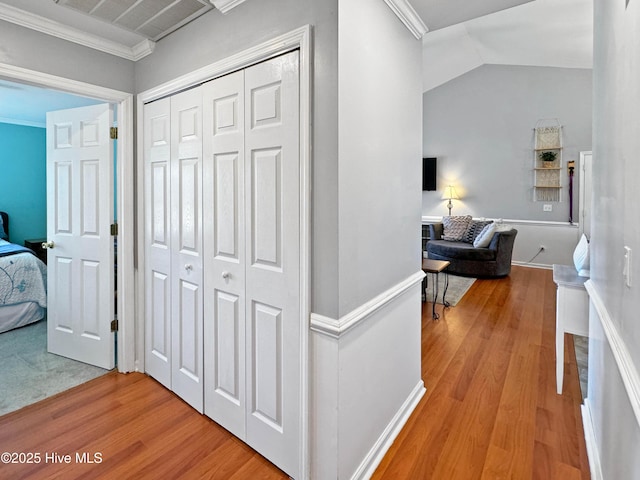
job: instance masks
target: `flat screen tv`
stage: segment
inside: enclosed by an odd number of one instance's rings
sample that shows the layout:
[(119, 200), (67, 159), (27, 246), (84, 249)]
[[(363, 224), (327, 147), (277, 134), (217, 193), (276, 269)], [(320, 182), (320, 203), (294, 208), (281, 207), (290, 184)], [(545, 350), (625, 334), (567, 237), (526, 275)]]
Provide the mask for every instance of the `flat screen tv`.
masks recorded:
[(430, 158), (423, 158), (423, 184), (422, 191), (436, 191), (436, 168), (437, 160), (434, 156)]

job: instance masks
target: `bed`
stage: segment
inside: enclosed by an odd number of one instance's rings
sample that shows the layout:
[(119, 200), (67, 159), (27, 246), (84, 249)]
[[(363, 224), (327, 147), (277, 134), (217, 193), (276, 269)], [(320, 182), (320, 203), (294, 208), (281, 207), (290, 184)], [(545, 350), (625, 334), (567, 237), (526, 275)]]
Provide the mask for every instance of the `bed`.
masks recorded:
[(4, 212), (0, 212), (0, 333), (38, 321), (45, 317), (47, 304), (46, 287), (46, 265), (36, 257), (31, 250), (9, 242), (9, 216)]

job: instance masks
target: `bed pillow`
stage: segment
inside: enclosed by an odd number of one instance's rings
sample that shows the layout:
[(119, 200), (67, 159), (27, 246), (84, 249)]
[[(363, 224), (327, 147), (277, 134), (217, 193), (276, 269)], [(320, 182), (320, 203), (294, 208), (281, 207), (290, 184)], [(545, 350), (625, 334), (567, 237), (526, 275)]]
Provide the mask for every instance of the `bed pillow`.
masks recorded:
[(449, 216), (443, 217), (443, 234), (442, 238), (445, 240), (454, 241), (461, 241), (465, 233), (472, 218), (469, 214), (465, 216)]

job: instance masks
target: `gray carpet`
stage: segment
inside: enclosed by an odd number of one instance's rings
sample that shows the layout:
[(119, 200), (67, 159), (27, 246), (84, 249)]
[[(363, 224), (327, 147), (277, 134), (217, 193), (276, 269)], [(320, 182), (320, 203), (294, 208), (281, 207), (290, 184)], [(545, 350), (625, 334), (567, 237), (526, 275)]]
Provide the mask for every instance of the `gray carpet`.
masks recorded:
[[(475, 281), (475, 278), (461, 277), (449, 274), (449, 285), (447, 290), (445, 299), (451, 306), (455, 306), (469, 289)], [(445, 279), (445, 274), (440, 273), (438, 276), (438, 295), (436, 303), (443, 304), (442, 296), (443, 298)], [(432, 274), (428, 274), (427, 301), (432, 302), (433, 300), (433, 278)]]
[(107, 373), (107, 370), (48, 353), (46, 347), (47, 327), (46, 320), (42, 320), (33, 324), (0, 334), (0, 415), (16, 410)]

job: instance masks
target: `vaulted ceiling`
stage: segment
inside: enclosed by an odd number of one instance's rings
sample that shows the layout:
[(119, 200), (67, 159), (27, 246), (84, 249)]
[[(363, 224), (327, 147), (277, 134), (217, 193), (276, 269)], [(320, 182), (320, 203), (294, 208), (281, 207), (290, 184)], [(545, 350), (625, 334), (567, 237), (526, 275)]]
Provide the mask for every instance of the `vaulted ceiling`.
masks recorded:
[[(423, 38), (423, 82), (425, 91), (483, 64), (507, 64), (582, 67), (589, 68), (591, 64), (592, 20), (592, 0), (384, 0), (395, 11), (399, 7), (412, 14), (427, 32)], [(152, 53), (155, 43), (181, 26), (203, 14), (223, 15), (246, 1), (249, 9), (251, 2), (263, 0), (0, 0), (0, 19), (12, 22), (135, 61)], [(0, 86), (0, 118), (9, 118), (7, 98), (15, 99), (23, 94), (25, 101), (18, 102), (26, 124), (42, 124), (42, 113), (30, 113), (27, 107), (36, 96), (28, 87), (1, 81)], [(56, 92), (41, 92), (44, 98), (52, 98)]]

